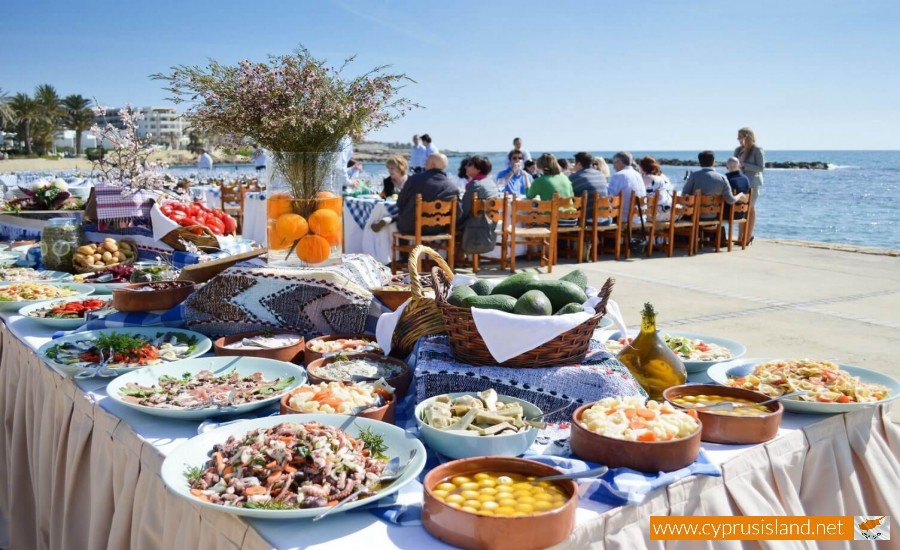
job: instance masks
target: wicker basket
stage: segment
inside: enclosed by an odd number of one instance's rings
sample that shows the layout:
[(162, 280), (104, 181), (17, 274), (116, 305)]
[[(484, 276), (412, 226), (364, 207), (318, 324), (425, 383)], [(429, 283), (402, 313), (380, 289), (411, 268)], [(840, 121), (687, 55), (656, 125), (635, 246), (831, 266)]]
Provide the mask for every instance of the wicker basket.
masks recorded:
[[(124, 238), (120, 239), (115, 239), (117, 243), (127, 242), (131, 247), (133, 251), (131, 258), (113, 265), (95, 266), (75, 266), (73, 263), (73, 271), (77, 274), (88, 274), (106, 270), (113, 267), (117, 267), (134, 264), (138, 256), (138, 248), (136, 242), (131, 239)], [(98, 244), (96, 243), (85, 243), (88, 244)]]
[[(166, 244), (179, 251), (185, 251), (187, 250), (182, 241), (194, 244), (203, 251), (219, 251), (220, 247), (218, 241), (213, 233), (207, 227), (200, 225), (193, 225), (195, 226), (180, 227), (167, 233), (161, 240)], [(196, 229), (202, 230), (201, 234), (194, 233)]]
[(577, 363), (583, 360), (589, 348), (591, 338), (600, 320), (606, 314), (606, 307), (615, 279), (607, 279), (599, 294), (601, 300), (596, 309), (597, 313), (580, 325), (529, 351), (498, 364), (489, 351), (475, 324), (470, 308), (454, 306), (448, 303), (447, 299), (452, 289), (450, 283), (452, 275), (436, 268), (433, 271), (436, 294), (436, 299), (455, 357), (465, 363), (476, 365), (514, 367), (546, 367)]
[(445, 329), (441, 313), (434, 299), (425, 296), (425, 287), (423, 283), (423, 278), (418, 272), (418, 261), (421, 254), (428, 254), (438, 265), (434, 270), (442, 270), (452, 276), (452, 271), (440, 254), (429, 247), (421, 245), (413, 249), (409, 256), (409, 272), (410, 276), (411, 300), (404, 310), (393, 333), (390, 356), (403, 359), (411, 353), (418, 339), (424, 336), (444, 333)]

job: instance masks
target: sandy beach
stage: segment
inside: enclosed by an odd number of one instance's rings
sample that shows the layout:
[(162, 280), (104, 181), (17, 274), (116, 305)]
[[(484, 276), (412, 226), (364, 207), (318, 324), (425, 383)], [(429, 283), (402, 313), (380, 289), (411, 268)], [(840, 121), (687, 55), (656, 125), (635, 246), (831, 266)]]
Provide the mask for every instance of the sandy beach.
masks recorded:
[[(56, 160), (43, 158), (32, 158), (30, 159), (20, 159), (0, 160), (0, 173), (27, 171), (37, 172), (75, 170), (91, 171), (94, 163), (84, 158), (61, 158)], [(155, 151), (150, 156), (151, 161), (172, 165), (196, 162), (196, 157), (186, 150), (175, 150), (171, 151)], [(213, 157), (219, 162), (224, 156), (217, 155)]]

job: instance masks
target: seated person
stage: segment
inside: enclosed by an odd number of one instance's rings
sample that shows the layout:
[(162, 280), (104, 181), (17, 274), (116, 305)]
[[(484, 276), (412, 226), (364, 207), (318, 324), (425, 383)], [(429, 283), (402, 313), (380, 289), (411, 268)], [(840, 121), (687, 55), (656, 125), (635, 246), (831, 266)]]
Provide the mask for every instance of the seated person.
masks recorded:
[[(732, 190), (733, 194), (742, 193), (748, 193), (750, 189), (750, 182), (748, 177), (741, 172), (740, 167), (740, 160), (736, 157), (731, 157), (726, 162), (727, 171), (726, 175)], [(736, 220), (745, 218), (745, 212), (739, 212), (734, 215)], [(727, 205), (724, 215), (726, 218), (730, 218), (730, 205)]]
[[(471, 214), (473, 199), (477, 198), (482, 200), (501, 197), (502, 194), (497, 184), (489, 175), (492, 169), (491, 161), (483, 156), (473, 156), (465, 168), (468, 179), (465, 189), (465, 193), (461, 201), (461, 212), (458, 222), (458, 226), (462, 227), (464, 234), (463, 245), (469, 240), (465, 238), (465, 231), (482, 231), (493, 234), (496, 229), (496, 223), (490, 221), (487, 228), (483, 225), (484, 217), (472, 218)], [(465, 253), (472, 253), (463, 246), (461, 250)]]
[(526, 160), (524, 164), (524, 169), (528, 174), (531, 178), (532, 181), (541, 175), (538, 170), (535, 161), (531, 160)]
[(407, 161), (402, 155), (393, 155), (384, 163), (389, 172), (389, 176), (383, 179), (383, 189), (381, 193), (382, 198), (387, 198), (399, 193), (408, 178), (408, 172), (409, 170)]
[[(411, 235), (415, 233), (415, 211), (416, 195), (422, 195), (422, 200), (426, 202), (440, 200), (450, 201), (454, 197), (459, 197), (457, 184), (447, 175), (448, 158), (440, 152), (427, 157), (424, 171), (410, 176), (404, 184), (397, 201), (398, 214), (395, 219), (400, 233)], [(423, 228), (423, 234), (428, 235), (438, 234), (446, 231), (445, 227), (427, 226)]]
[[(728, 180), (723, 174), (717, 172), (714, 167), (715, 157), (713, 152), (708, 150), (699, 153), (698, 158), (702, 170), (691, 173), (682, 190), (683, 195), (693, 194), (698, 189), (702, 195), (719, 195), (723, 196), (725, 203), (730, 205), (736, 202), (747, 202), (748, 198), (746, 194), (742, 193), (734, 195)], [(714, 215), (700, 216), (703, 220), (717, 219)]]
[(593, 212), (595, 192), (599, 192), (600, 196), (608, 196), (608, 183), (606, 178), (599, 170), (592, 168), (593, 156), (586, 152), (580, 152), (575, 155), (575, 172), (569, 177), (572, 185), (574, 196), (581, 196), (586, 190), (588, 199), (587, 210), (589, 216)]
[(525, 160), (522, 152), (517, 150), (513, 150), (508, 153), (509, 168), (500, 171), (497, 175), (497, 184), (503, 193), (520, 196), (524, 196), (532, 181), (532, 177), (525, 169)]
[(528, 189), (526, 195), (528, 199), (537, 198), (543, 201), (552, 200), (554, 193), (558, 193), (561, 198), (566, 198), (574, 196), (572, 184), (568, 177), (562, 173), (562, 169), (554, 155), (550, 153), (543, 153), (537, 162), (537, 166), (543, 175), (534, 180)]

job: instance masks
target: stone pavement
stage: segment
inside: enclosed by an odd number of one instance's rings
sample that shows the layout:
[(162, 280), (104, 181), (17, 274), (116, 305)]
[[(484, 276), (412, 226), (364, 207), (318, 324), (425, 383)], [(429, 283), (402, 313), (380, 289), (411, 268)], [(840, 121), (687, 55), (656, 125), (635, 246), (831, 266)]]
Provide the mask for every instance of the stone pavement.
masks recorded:
[[(883, 254), (863, 253), (756, 239), (746, 250), (723, 251), (716, 254), (709, 249), (690, 258), (685, 255), (666, 258), (664, 253), (617, 262), (605, 254), (599, 262), (579, 265), (564, 259), (547, 278), (557, 278), (577, 267), (585, 271), (592, 285), (600, 286), (607, 276), (617, 279), (612, 298), (618, 302), (629, 327), (639, 325), (642, 306), (646, 300), (656, 307), (658, 327), (714, 335), (739, 341), (748, 347), (747, 357), (821, 358), (880, 371), (900, 379), (900, 258), (888, 251)], [(485, 269), (479, 275), (503, 274), (494, 269)], [(524, 270), (534, 271), (535, 262), (527, 262)]]

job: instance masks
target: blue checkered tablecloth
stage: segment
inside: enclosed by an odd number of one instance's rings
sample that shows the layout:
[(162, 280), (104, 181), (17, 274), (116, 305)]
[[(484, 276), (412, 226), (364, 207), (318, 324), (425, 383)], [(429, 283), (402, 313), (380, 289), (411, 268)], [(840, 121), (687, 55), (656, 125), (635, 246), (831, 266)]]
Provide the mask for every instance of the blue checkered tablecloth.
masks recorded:
[(344, 206), (360, 229), (364, 229), (366, 221), (368, 220), (376, 204), (383, 202), (391, 216), (396, 216), (398, 212), (397, 202), (393, 200), (385, 200), (378, 198), (344, 197)]

